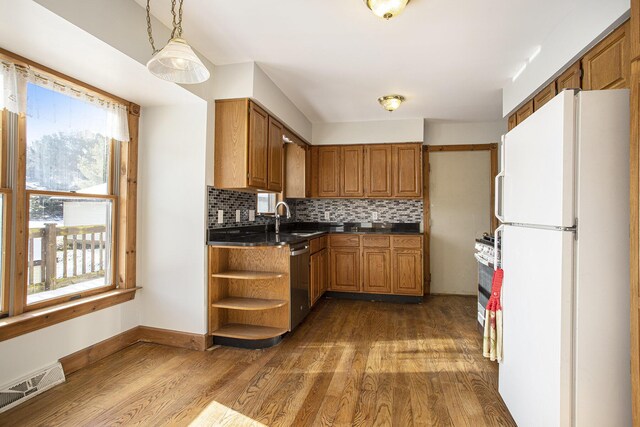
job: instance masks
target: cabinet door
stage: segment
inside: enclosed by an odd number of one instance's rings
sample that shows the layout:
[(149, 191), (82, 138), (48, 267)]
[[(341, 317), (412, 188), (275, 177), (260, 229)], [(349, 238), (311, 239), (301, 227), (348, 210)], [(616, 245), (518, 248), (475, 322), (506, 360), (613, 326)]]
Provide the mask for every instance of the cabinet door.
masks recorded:
[(330, 254), (330, 269), (331, 283), (330, 281), (331, 290), (347, 292), (360, 292), (360, 248), (342, 248), (340, 249), (331, 249)]
[(281, 192), (283, 188), (284, 160), (284, 143), (283, 141), (284, 129), (283, 125), (271, 117), (269, 117), (268, 169), (268, 190), (275, 192)]
[(328, 290), (329, 286), (329, 257), (328, 253), (329, 253), (327, 249), (324, 249), (319, 253), (320, 257), (320, 274), (319, 278), (320, 296), (321, 296)]
[(517, 125), (517, 118), (515, 113), (508, 117), (508, 129), (509, 131), (516, 127)]
[(422, 258), (422, 252), (415, 250), (393, 250), (393, 257), (392, 282), (392, 291), (394, 294), (413, 295), (423, 295)]
[(368, 197), (392, 197), (392, 146), (388, 145), (367, 145), (365, 149), (365, 195)]
[(313, 306), (319, 297), (321, 292), (321, 282), (322, 257), (320, 253), (316, 253), (318, 254), (311, 255), (310, 260), (310, 306)]
[(340, 195), (346, 197), (360, 197), (364, 196), (364, 175), (363, 171), (364, 161), (364, 150), (363, 146), (341, 146), (340, 167)]
[(340, 151), (339, 147), (318, 147), (317, 153), (318, 155), (318, 197), (338, 197), (340, 194), (339, 182), (340, 182), (339, 166), (340, 160)]
[(384, 294), (391, 293), (391, 251), (388, 249), (363, 249), (363, 292), (378, 294)]
[(574, 64), (568, 69), (556, 80), (556, 84), (557, 92), (558, 93), (565, 89), (582, 89), (582, 70), (580, 60)]
[(583, 89), (588, 90), (597, 90), (627, 88), (629, 87), (629, 39), (628, 34), (629, 24), (627, 23), (613, 32), (584, 56), (582, 60), (582, 67), (584, 71), (583, 84)]
[(417, 198), (422, 196), (422, 144), (399, 144), (392, 146), (393, 153), (392, 158), (393, 194), (394, 197), (410, 197)]
[(536, 111), (542, 107), (545, 104), (555, 97), (556, 93), (556, 82), (554, 81), (542, 90), (535, 96), (533, 100), (534, 104), (534, 111)]
[(533, 100), (530, 100), (525, 104), (518, 110), (516, 112), (516, 124), (518, 125), (522, 123), (525, 119), (532, 115), (534, 111), (534, 107)]
[(284, 195), (285, 198), (305, 198), (307, 193), (307, 187), (306, 183), (307, 179), (306, 166), (306, 147), (293, 143), (285, 144), (285, 175), (284, 184), (285, 188)]
[(248, 164), (248, 186), (263, 189), (268, 189), (268, 177), (267, 173), (268, 167), (269, 141), (269, 117), (266, 112), (256, 105), (250, 102), (249, 113)]

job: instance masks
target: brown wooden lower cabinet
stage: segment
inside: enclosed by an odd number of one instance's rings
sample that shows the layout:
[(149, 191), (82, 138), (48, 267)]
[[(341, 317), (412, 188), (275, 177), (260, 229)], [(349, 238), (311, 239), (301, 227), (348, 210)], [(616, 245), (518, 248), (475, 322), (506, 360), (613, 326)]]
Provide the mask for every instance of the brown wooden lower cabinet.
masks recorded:
[(318, 300), (328, 289), (328, 249), (323, 249), (311, 255), (310, 260), (310, 305), (313, 306)]
[(391, 250), (387, 249), (375, 249), (365, 248), (363, 251), (363, 292), (367, 293), (384, 294), (391, 293)]
[(422, 236), (412, 235), (380, 235), (332, 234), (329, 239), (329, 251), (330, 291), (375, 294), (388, 294), (412, 296), (423, 296), (423, 261)]
[(418, 250), (409, 250), (399, 249), (393, 251), (392, 280), (392, 291), (394, 294), (411, 295), (423, 295), (423, 286), (422, 267), (423, 261), (422, 252)]
[(321, 271), (320, 280), (320, 297), (329, 289), (329, 253), (328, 249), (321, 250), (320, 267), (320, 273)]
[(333, 290), (347, 292), (360, 292), (360, 248), (330, 248), (330, 289)]

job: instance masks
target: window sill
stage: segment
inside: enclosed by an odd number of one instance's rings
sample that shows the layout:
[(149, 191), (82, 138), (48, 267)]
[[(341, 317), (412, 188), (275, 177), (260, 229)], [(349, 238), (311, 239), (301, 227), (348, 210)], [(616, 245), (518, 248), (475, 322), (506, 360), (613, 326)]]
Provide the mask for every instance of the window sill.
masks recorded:
[(136, 291), (142, 288), (133, 288), (129, 289), (117, 289), (98, 294), (81, 299), (70, 301), (11, 317), (0, 319), (0, 342), (68, 320), (106, 308), (129, 301), (134, 299)]

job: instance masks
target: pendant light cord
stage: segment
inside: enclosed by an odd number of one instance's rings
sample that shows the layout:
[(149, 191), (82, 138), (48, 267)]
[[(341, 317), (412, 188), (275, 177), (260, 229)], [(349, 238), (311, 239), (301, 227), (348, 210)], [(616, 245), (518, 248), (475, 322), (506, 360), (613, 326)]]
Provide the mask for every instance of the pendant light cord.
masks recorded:
[[(171, 11), (173, 17), (172, 20), (173, 28), (171, 33), (170, 40), (174, 38), (181, 38), (182, 36), (183, 5), (184, 0), (180, 0), (178, 10), (176, 13), (176, 0), (172, 0), (172, 4)], [(156, 54), (159, 50), (155, 46), (152, 31), (151, 17), (150, 2), (152, 0), (147, 0), (146, 6), (146, 10), (147, 30), (149, 41), (153, 51), (153, 54)]]

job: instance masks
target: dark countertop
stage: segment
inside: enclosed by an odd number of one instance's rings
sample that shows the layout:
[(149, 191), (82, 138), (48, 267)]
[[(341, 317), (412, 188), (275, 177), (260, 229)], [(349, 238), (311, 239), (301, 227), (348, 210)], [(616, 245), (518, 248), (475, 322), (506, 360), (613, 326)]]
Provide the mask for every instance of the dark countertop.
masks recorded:
[(221, 229), (212, 229), (208, 231), (207, 244), (211, 246), (247, 247), (271, 246), (278, 247), (299, 243), (330, 233), (361, 234), (421, 235), (420, 223), (287, 223), (282, 223), (280, 235), (275, 234), (273, 224), (266, 226), (256, 226)]

